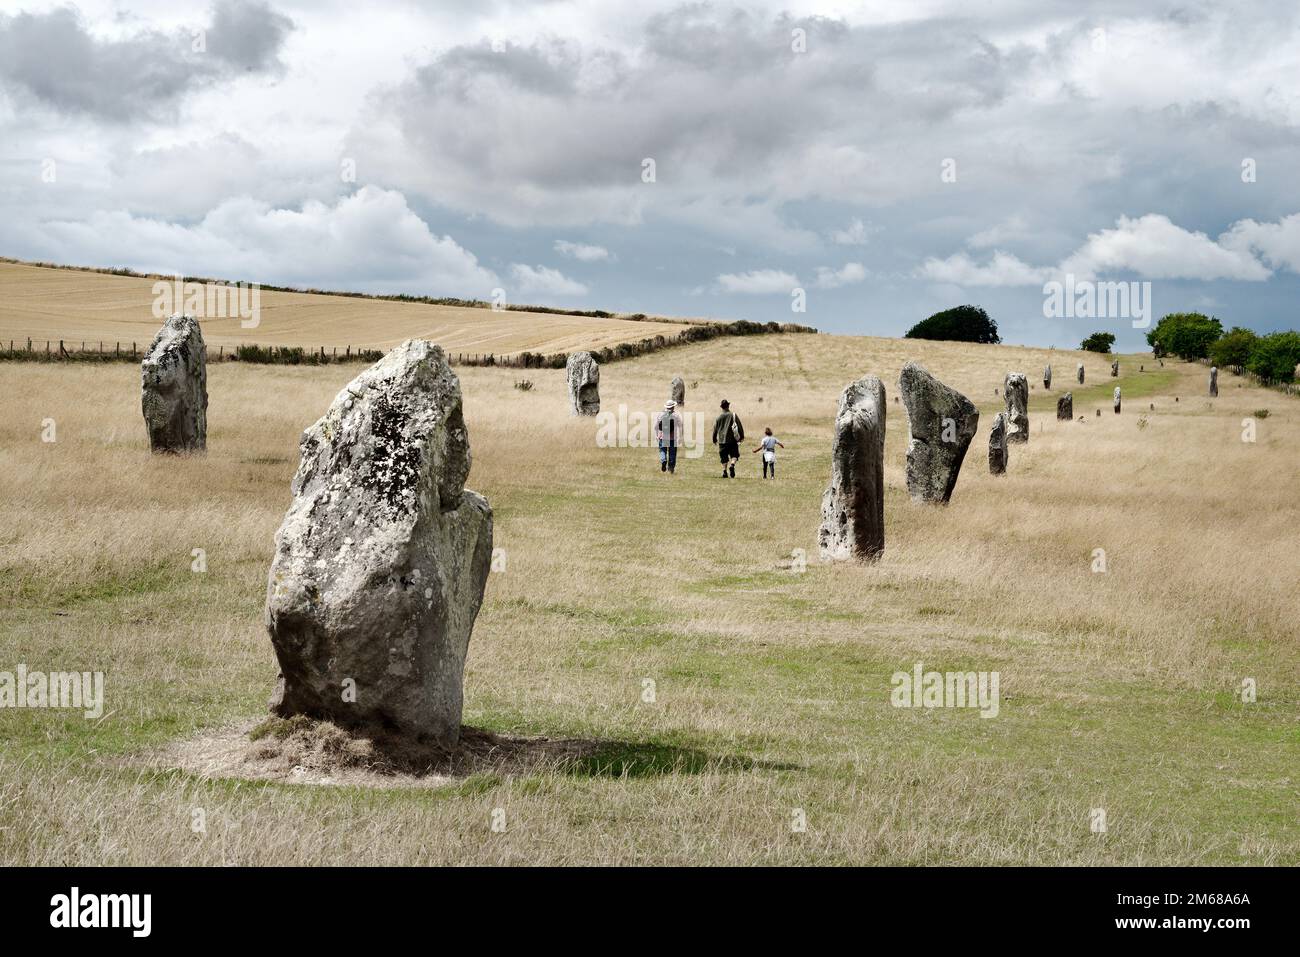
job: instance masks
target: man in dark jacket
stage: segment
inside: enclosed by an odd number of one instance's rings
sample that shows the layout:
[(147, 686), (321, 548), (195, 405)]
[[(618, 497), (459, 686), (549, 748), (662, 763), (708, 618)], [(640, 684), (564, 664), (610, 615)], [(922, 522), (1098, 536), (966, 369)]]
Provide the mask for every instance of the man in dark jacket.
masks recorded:
[(735, 477), (734, 465), (739, 458), (739, 443), (744, 440), (744, 430), (739, 416), (730, 411), (729, 402), (724, 399), (721, 403), (722, 412), (715, 421), (713, 432), (713, 443), (718, 446), (722, 465), (722, 478)]

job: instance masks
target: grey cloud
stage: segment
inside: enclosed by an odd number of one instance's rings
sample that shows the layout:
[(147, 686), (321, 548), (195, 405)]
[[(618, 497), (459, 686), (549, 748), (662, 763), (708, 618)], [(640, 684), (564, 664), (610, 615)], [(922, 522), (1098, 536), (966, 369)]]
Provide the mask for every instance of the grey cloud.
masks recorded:
[(20, 101), (25, 98), (61, 112), (94, 116), (117, 123), (143, 118), (161, 118), (170, 115), (187, 93), (249, 71), (263, 72), (279, 69), (278, 53), (293, 24), (265, 4), (246, 0), (221, 0), (214, 6), (212, 24), (206, 28), (207, 53), (194, 50), (195, 35), (189, 30), (160, 31), (147, 29), (121, 39), (100, 39), (91, 34), (75, 7), (63, 7), (44, 13), (22, 13), (0, 17), (0, 86)]

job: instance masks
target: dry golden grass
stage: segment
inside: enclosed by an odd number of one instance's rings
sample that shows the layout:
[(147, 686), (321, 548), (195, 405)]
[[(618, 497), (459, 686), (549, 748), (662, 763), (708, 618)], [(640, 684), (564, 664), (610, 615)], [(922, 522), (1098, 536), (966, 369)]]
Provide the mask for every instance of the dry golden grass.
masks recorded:
[[(229, 348), (243, 343), (314, 348), (386, 349), (408, 338), (426, 338), (441, 343), (448, 351), (499, 355), (527, 351), (549, 353), (593, 349), (682, 330), (680, 323), (637, 321), (396, 302), (350, 297), (262, 291), (260, 321), (256, 328), (243, 329), (238, 318), (201, 318), (206, 344)], [(43, 350), (47, 341), (65, 340), (67, 347), (95, 349), (100, 342), (111, 352), (115, 343), (147, 349), (161, 322), (152, 315), (154, 279), (0, 262), (0, 343), (22, 345), (31, 337), (37, 350)]]
[[(769, 424), (786, 445), (777, 482), (762, 482), (748, 441), (741, 481), (717, 479), (712, 450), (661, 476), (653, 450), (596, 447), (596, 423), (569, 418), (561, 371), (528, 371), (534, 390), (516, 391), (517, 371), (473, 368), (461, 371), (474, 463), (469, 484), (491, 500), (507, 569), (492, 576), (469, 651), (465, 723), (506, 736), (581, 739), (586, 757), (575, 765), (475, 773), (434, 790), (238, 783), (147, 765), (150, 753), (263, 715), (276, 670), (260, 618), (272, 536), (288, 504), (298, 436), (360, 367), (212, 367), (208, 455), (174, 460), (149, 457), (138, 405), (138, 372), (130, 367), (4, 366), (0, 475), (8, 507), (0, 521), (0, 665), (106, 671), (108, 716), (96, 723), (59, 712), (0, 712), (0, 861), (11, 863), (928, 863), (1300, 863), (1297, 766), (1296, 467), (1300, 422), (1294, 399), (1224, 378), (1219, 400), (1204, 397), (1204, 368), (1124, 357), (1125, 413), (1112, 415), (1107, 360), (1088, 356), (1088, 387), (1072, 385), (1078, 353), (824, 336), (769, 336), (714, 341), (609, 365), (601, 373), (605, 409), (658, 410), (675, 373), (688, 381), (687, 411), (711, 418), (725, 395), (755, 438)], [(830, 423), (840, 388), (865, 371), (881, 375), (888, 392), (886, 554), (876, 566), (822, 566), (815, 555), (819, 500), (829, 474)], [(981, 405), (982, 424), (948, 508), (912, 505), (902, 482), (907, 416), (894, 400), (898, 370), (913, 357)], [(1001, 714), (889, 707), (890, 675), (919, 661), (934, 670), (999, 670)], [(1012, 448), (1009, 475), (990, 477), (985, 458), (995, 389), (1010, 368), (1030, 374), (1032, 441)], [(1055, 395), (1069, 387), (1085, 423), (1054, 421)], [(1254, 444), (1241, 441), (1242, 419), (1265, 407)], [(1059, 388), (1045, 394), (1038, 373), (1051, 358)], [(1245, 677), (1258, 681), (1256, 704), (1234, 699)], [(1089, 811), (1107, 809), (1108, 834), (1090, 832)], [(207, 574), (190, 573), (191, 549), (207, 550)], [(808, 552), (806, 573), (785, 570), (794, 548)], [(57, 421), (57, 442), (39, 441), (44, 418)], [(1091, 572), (1095, 548), (1105, 548), (1109, 572)], [(206, 833), (191, 830), (194, 808), (205, 810)], [(790, 829), (796, 808), (807, 813), (807, 832)], [(490, 828), (499, 807), (507, 830)]]

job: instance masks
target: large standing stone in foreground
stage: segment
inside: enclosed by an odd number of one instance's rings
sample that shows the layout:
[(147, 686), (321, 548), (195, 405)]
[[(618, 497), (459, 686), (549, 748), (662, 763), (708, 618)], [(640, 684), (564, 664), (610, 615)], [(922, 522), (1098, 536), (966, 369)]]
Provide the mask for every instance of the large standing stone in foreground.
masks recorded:
[(1078, 384), (1084, 384), (1085, 376), (1084, 364), (1081, 362), (1077, 364), (1076, 373)]
[(686, 387), (683, 379), (679, 376), (673, 378), (670, 387), (670, 397), (679, 408), (684, 405)]
[(909, 418), (910, 439), (906, 459), (906, 476), (909, 494), (915, 502), (944, 503), (949, 501), (967, 450), (977, 430), (979, 414), (974, 404), (965, 396), (938, 380), (916, 362), (908, 362), (902, 369), (898, 386)]
[(204, 342), (198, 321), (190, 316), (175, 315), (167, 319), (151, 344), (142, 364), (142, 409), (153, 452), (203, 451), (206, 447), (206, 358)]
[(1004, 397), (1006, 413), (1011, 428), (1008, 434), (1008, 442), (1027, 443), (1029, 438), (1029, 422), (1027, 413), (1028, 393), (1028, 384), (1026, 376), (1022, 373), (1011, 372), (1006, 375), (1004, 383)]
[(1051, 389), (1052, 371), (1050, 364), (1049, 364), (1044, 367), (1043, 377), (1044, 389)]
[(824, 493), (819, 534), (820, 554), (823, 560), (876, 561), (884, 550), (884, 490), (883, 465), (886, 419), (885, 389), (877, 376), (866, 375), (845, 388), (840, 398), (833, 437), (831, 484)]
[(990, 474), (999, 475), (1005, 474), (1008, 462), (1007, 417), (1005, 412), (999, 412), (995, 417), (990, 435), (988, 457)]
[(1072, 393), (1068, 392), (1058, 398), (1057, 407), (1057, 420), (1073, 420), (1072, 399)]
[(1116, 386), (1113, 395), (1113, 407), (1114, 413), (1119, 414), (1121, 411), (1121, 387)]
[(1218, 385), (1217, 381), (1218, 375), (1218, 371), (1217, 367), (1211, 367), (1209, 375), (1209, 395), (1216, 398), (1218, 394)]
[(440, 347), (421, 340), (408, 340), (361, 374), (339, 393), (324, 416), (302, 434), (300, 464), (292, 486), (294, 499), (276, 536), (276, 552), (267, 583), (266, 622), (282, 674), (270, 707), (281, 717), (300, 714), (355, 727), (387, 730), (418, 742), (450, 746), (458, 741), (462, 709), (464, 664), (472, 628), (481, 603), (492, 553), (492, 512), (485, 498), (463, 487), (471, 465), (459, 383)]
[(588, 352), (577, 352), (569, 356), (566, 365), (566, 374), (572, 415), (596, 416), (600, 410), (599, 387), (600, 370), (595, 358)]

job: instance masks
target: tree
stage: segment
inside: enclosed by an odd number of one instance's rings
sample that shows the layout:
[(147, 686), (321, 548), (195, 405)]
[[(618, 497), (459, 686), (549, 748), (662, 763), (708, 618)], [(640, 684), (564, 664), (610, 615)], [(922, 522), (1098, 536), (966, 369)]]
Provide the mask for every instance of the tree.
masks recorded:
[(963, 305), (936, 313), (912, 327), (906, 334), (906, 338), (995, 344), (1001, 341), (996, 324), (983, 308), (972, 305)]
[(1293, 331), (1273, 333), (1259, 338), (1251, 352), (1247, 364), (1247, 370), (1265, 379), (1275, 381), (1292, 381), (1296, 367), (1300, 362), (1300, 333)]
[(1259, 341), (1259, 337), (1252, 331), (1241, 327), (1235, 327), (1210, 347), (1209, 355), (1214, 364), (1221, 367), (1233, 367), (1240, 369), (1246, 366), (1254, 349)]
[(1218, 319), (1198, 313), (1172, 313), (1163, 317), (1152, 330), (1147, 333), (1147, 342), (1154, 347), (1158, 343), (1161, 350), (1191, 361), (1208, 357), (1209, 349), (1223, 334), (1222, 326)]
[(1095, 332), (1083, 340), (1080, 346), (1082, 350), (1108, 354), (1116, 339), (1115, 335), (1107, 332)]

